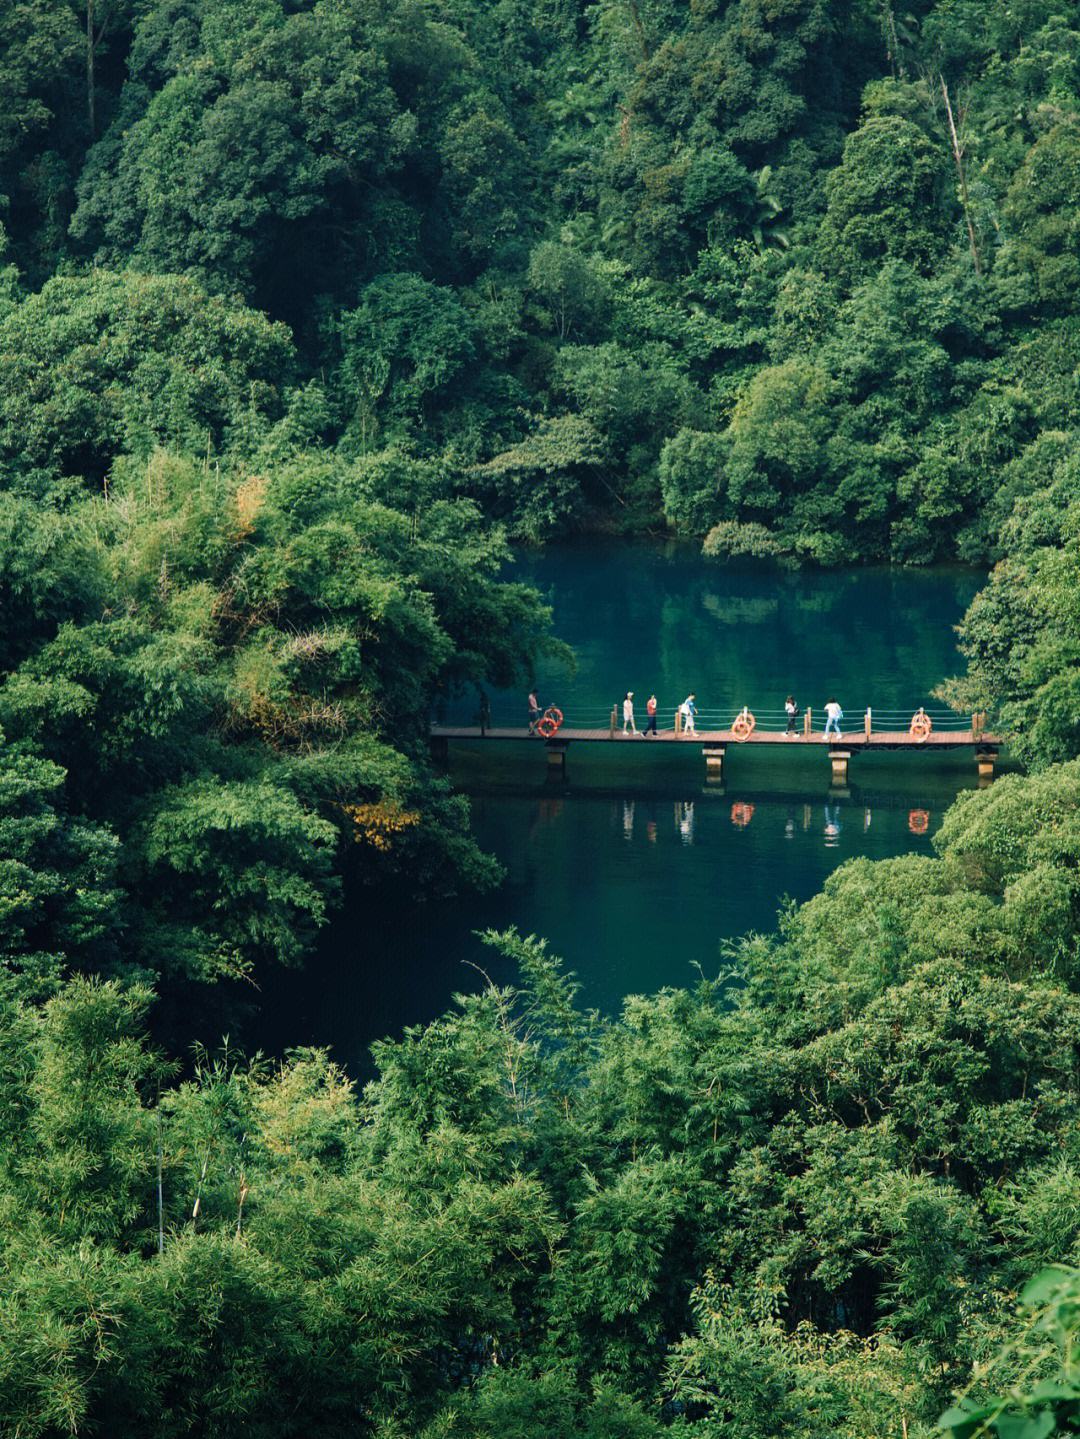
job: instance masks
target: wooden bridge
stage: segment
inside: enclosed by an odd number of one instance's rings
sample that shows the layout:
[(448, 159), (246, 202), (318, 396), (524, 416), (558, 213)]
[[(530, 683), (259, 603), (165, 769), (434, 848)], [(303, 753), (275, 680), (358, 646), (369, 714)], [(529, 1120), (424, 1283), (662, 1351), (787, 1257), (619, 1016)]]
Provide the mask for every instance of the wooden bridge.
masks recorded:
[[(445, 759), (450, 741), (528, 741), (544, 747), (549, 767), (565, 772), (567, 753), (572, 743), (628, 744), (637, 747), (677, 744), (699, 744), (709, 778), (721, 780), (728, 747), (746, 745), (795, 750), (811, 747), (828, 754), (833, 784), (845, 786), (853, 755), (869, 751), (972, 751), (981, 782), (991, 782), (1003, 739), (987, 730), (985, 714), (973, 714), (969, 719), (944, 710), (920, 709), (876, 713), (868, 707), (853, 723), (849, 715), (839, 737), (814, 728), (812, 709), (800, 716), (795, 734), (788, 731), (786, 716), (771, 711), (757, 717), (749, 736), (733, 728), (741, 713), (738, 709), (726, 727), (718, 726), (719, 712), (700, 711), (694, 729), (685, 728), (682, 715), (677, 712), (671, 725), (652, 734), (625, 733), (616, 708), (605, 714), (606, 724), (595, 724), (596, 713), (568, 717), (550, 738), (531, 733), (527, 724), (491, 723), (489, 715), (474, 725), (433, 724), (430, 731), (433, 753)], [(916, 714), (926, 714), (932, 727), (927, 735), (913, 733), (911, 723)]]

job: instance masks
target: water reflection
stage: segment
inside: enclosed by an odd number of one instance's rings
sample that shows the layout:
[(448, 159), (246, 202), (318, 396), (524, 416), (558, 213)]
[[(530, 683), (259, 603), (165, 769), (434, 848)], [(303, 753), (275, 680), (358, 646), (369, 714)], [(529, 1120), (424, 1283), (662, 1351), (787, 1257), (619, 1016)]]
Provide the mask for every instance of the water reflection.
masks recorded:
[[(569, 710), (584, 704), (610, 706), (631, 688), (646, 696), (654, 689), (665, 714), (692, 688), (702, 709), (749, 703), (751, 710), (779, 709), (793, 685), (801, 703), (819, 706), (835, 690), (848, 713), (861, 713), (864, 707), (913, 707), (926, 701), (933, 686), (959, 666), (953, 629), (983, 578), (977, 571), (955, 567), (912, 571), (869, 567), (843, 571), (789, 570), (764, 561), (709, 561), (694, 545), (605, 542), (594, 537), (586, 544), (561, 544), (519, 554), (512, 578), (536, 583), (553, 605), (556, 633), (574, 647), (579, 665), (572, 677), (559, 665), (545, 664), (538, 677), (543, 698), (558, 693)], [(499, 714), (508, 703), (518, 717), (523, 697), (515, 693), (492, 700)]]
[(707, 797), (692, 790), (614, 794), (565, 789), (556, 797), (541, 787), (529, 794), (482, 794), (472, 797), (474, 828), (480, 844), (503, 860), (507, 881), (493, 894), (417, 905), (410, 894), (394, 900), (357, 888), (327, 934), (317, 961), (304, 974), (268, 976), (262, 1044), (332, 1044), (336, 1055), (362, 1071), (369, 1041), (441, 1014), (452, 994), (482, 983), (468, 963), (479, 963), (499, 983), (514, 983), (512, 968), (478, 947), (477, 930), (515, 925), (521, 933), (542, 935), (583, 983), (582, 1002), (615, 1013), (626, 995), (695, 981), (694, 963), (715, 974), (724, 943), (750, 931), (772, 931), (785, 896), (800, 902), (816, 894), (835, 866), (854, 856), (880, 859), (904, 852), (929, 853), (948, 795), (856, 793), (850, 801), (747, 789)]
[[(826, 849), (839, 849), (846, 822), (855, 822), (861, 837), (868, 837), (874, 820), (874, 807), (854, 800), (846, 804), (833, 793), (823, 805), (820, 826), (813, 824), (814, 806), (808, 802), (802, 805), (784, 804), (759, 797), (734, 800), (725, 811), (730, 829), (740, 832), (749, 830), (760, 807), (764, 814), (757, 824), (758, 831), (771, 825), (775, 816), (779, 823), (779, 834), (785, 841), (794, 842), (800, 833), (820, 836)], [(647, 816), (636, 835), (648, 845), (657, 845), (660, 835), (655, 803), (628, 797), (612, 804), (612, 814), (625, 842), (634, 843), (636, 818), (639, 808), (644, 808)], [(695, 801), (688, 798), (673, 802), (673, 831), (683, 846), (695, 843), (696, 816)], [(932, 809), (914, 806), (905, 813), (907, 835), (922, 839), (928, 837), (934, 825)], [(540, 801), (536, 821), (530, 832), (562, 813), (562, 802)], [(899, 815), (897, 806), (888, 807), (887, 828), (891, 834), (897, 830)], [(710, 812), (709, 823), (714, 823)]]
[(910, 810), (908, 816), (908, 829), (913, 835), (922, 836), (927, 834), (930, 826), (931, 816), (928, 810), (920, 808)]

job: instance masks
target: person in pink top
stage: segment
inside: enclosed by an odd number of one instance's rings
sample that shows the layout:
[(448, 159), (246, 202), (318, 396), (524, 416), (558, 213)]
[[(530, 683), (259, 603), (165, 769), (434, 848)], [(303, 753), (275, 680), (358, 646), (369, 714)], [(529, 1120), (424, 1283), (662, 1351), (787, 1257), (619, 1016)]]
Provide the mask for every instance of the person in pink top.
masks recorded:
[(658, 703), (655, 694), (651, 694), (646, 704), (646, 723), (643, 734), (647, 736), (651, 734), (654, 735), (658, 734), (657, 725), (657, 715)]

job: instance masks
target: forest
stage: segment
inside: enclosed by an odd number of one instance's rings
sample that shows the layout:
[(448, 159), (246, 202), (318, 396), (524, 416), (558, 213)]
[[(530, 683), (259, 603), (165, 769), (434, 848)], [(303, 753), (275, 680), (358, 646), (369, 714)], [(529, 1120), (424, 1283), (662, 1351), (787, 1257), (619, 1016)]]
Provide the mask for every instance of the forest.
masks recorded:
[[(1060, 0), (0, 0), (0, 1431), (19, 1439), (80, 1435), (273, 1439), (930, 1439), (1039, 1439), (1080, 1432), (1080, 348), (1080, 10)], [(966, 561), (989, 573), (960, 630), (962, 659), (939, 693), (959, 710), (986, 710), (1022, 769), (956, 801), (927, 856), (850, 861), (768, 935), (747, 935), (697, 987), (631, 998), (614, 1018), (591, 1011), (544, 940), (510, 930), (483, 937), (519, 976), (374, 1046), (375, 1077), (363, 1087), (320, 1049), (271, 1058), (198, 1043), (185, 1017), (279, 965), (301, 966), (344, 891), (404, 886), (417, 902), (501, 880), (470, 830), (469, 805), (428, 760), (427, 717), (438, 699), (524, 684), (561, 645), (541, 596), (512, 577), (515, 546), (597, 532), (687, 535), (712, 554), (808, 565)]]

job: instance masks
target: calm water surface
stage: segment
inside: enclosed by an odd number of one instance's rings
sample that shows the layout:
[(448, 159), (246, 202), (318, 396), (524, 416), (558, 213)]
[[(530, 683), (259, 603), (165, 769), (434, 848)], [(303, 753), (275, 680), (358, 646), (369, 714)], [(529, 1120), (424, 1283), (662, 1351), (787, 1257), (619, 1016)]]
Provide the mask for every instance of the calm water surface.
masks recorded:
[[(876, 858), (929, 849), (931, 837), (957, 790), (975, 785), (971, 756), (893, 755), (855, 757), (847, 791), (830, 793), (829, 764), (819, 746), (729, 750), (723, 786), (707, 784), (699, 748), (631, 741), (615, 746), (571, 747), (566, 782), (549, 779), (542, 745), (526, 739), (511, 745), (461, 744), (451, 748), (451, 776), (472, 799), (476, 838), (506, 866), (506, 882), (494, 895), (426, 905), (378, 903), (366, 891), (353, 895), (328, 931), (317, 960), (303, 973), (268, 980), (259, 1039), (265, 1044), (329, 1043), (339, 1058), (361, 1071), (371, 1040), (442, 1013), (453, 994), (481, 983), (469, 960), (503, 983), (514, 979), (506, 963), (477, 943), (475, 929), (510, 925), (545, 936), (582, 979), (584, 1001), (611, 1013), (627, 994), (694, 981), (697, 967), (715, 974), (725, 943), (750, 930), (770, 930), (783, 900), (810, 898), (837, 864), (856, 855)], [(958, 663), (953, 629), (982, 578), (969, 570), (790, 572), (770, 565), (710, 562), (689, 547), (592, 542), (522, 556), (516, 572), (542, 588), (554, 609), (556, 632), (578, 652), (574, 676), (552, 662), (541, 671), (541, 698), (574, 713), (603, 713), (631, 687), (641, 710), (651, 688), (668, 714), (691, 688), (703, 708), (778, 710), (788, 690), (817, 710), (834, 691), (851, 718), (866, 708), (913, 710)], [(493, 718), (521, 721), (523, 697), (491, 695)], [(474, 696), (445, 706), (451, 718), (472, 717)]]

